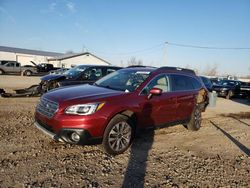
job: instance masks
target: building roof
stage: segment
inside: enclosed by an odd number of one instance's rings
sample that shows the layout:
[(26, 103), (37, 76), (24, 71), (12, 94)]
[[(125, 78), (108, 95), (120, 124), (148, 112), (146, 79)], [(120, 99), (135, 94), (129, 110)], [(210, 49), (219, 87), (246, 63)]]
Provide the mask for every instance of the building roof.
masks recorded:
[(7, 52), (19, 53), (28, 54), (34, 55), (49, 56), (58, 56), (64, 54), (62, 53), (53, 52), (43, 51), (35, 50), (25, 49), (12, 47), (0, 46), (0, 51)]
[(59, 61), (72, 58), (80, 56), (84, 56), (84, 55), (88, 56), (90, 55), (100, 60), (105, 62), (106, 63), (110, 65), (110, 63), (105, 60), (101, 58), (96, 56), (89, 52), (84, 52), (80, 53), (75, 53), (65, 54), (53, 57), (48, 59), (48, 61), (54, 61), (58, 60)]

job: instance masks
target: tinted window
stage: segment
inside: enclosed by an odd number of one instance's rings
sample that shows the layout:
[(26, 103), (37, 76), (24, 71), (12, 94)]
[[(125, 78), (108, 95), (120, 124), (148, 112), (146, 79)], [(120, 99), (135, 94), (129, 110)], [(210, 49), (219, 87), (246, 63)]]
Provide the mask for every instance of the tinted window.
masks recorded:
[(202, 77), (201, 78), (204, 84), (208, 84), (206, 85), (210, 84), (210, 80), (208, 78)]
[[(189, 77), (191, 78), (194, 89), (199, 89), (203, 86), (202, 85), (197, 79)], [(208, 80), (208, 84), (209, 82), (211, 86), (213, 84), (209, 81), (211, 80)]]
[(102, 77), (102, 68), (93, 68), (95, 67), (91, 68), (84, 73), (84, 77), (88, 80), (96, 81), (97, 80)]
[(163, 92), (167, 92), (170, 91), (169, 77), (165, 75), (162, 75), (158, 76), (152, 79), (148, 85), (143, 89), (142, 94), (149, 94), (149, 91), (153, 88), (157, 88), (162, 89)]
[(113, 68), (107, 68), (107, 73), (105, 74), (109, 74), (117, 70)]
[(195, 89), (194, 88), (193, 83), (194, 82), (191, 77), (186, 76), (182, 75), (171, 75), (172, 86), (172, 90), (175, 91), (191, 90)]
[(5, 66), (10, 67), (14, 67), (14, 63), (9, 63)]

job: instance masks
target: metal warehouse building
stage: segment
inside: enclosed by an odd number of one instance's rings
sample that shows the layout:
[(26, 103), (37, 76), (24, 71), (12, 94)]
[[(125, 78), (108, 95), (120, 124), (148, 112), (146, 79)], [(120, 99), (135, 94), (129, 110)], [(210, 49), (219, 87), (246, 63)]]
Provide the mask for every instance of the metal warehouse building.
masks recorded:
[(4, 46), (0, 46), (0, 60), (7, 60), (16, 61), (20, 63), (22, 64), (20, 65), (34, 65), (30, 62), (32, 61), (36, 63), (36, 64), (43, 63), (50, 63), (54, 65), (56, 67), (63, 67), (70, 68), (74, 66), (83, 64), (94, 65), (110, 65), (110, 63), (88, 52), (80, 53), (76, 53), (66, 54), (53, 52), (43, 51), (34, 50), (18, 48), (8, 47)]
[(66, 54), (59, 56), (47, 59), (49, 60), (47, 61), (55, 66), (60, 67), (64, 67), (69, 68), (73, 67), (77, 65), (85, 64), (92, 65), (110, 65), (110, 63), (88, 52), (83, 52), (85, 53), (67, 54)]
[(0, 60), (10, 60), (19, 62), (22, 65), (34, 65), (29, 61), (32, 61), (36, 63), (37, 64), (42, 63), (46, 63), (48, 62), (47, 59), (52, 58), (52, 57), (62, 55), (62, 53), (49, 52), (45, 51), (31, 50), (27, 49), (17, 48), (10, 47), (0, 46)]

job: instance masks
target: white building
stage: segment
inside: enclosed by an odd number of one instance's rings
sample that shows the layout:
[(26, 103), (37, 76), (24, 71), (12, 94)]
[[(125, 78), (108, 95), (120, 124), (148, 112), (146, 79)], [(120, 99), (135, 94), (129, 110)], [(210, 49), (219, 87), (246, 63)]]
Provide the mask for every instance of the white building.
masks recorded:
[(34, 65), (30, 62), (32, 61), (36, 63), (36, 64), (43, 63), (48, 63), (48, 59), (57, 56), (62, 55), (62, 53), (49, 52), (45, 51), (32, 50), (19, 48), (8, 47), (4, 46), (0, 46), (0, 60), (7, 60), (16, 61), (20, 63), (22, 64), (20, 65)]
[(110, 63), (88, 52), (86, 52), (82, 53), (66, 54), (63, 55), (47, 59), (49, 60), (47, 61), (57, 67), (61, 67), (70, 68), (79, 65), (84, 65), (82, 64), (91, 65), (110, 65)]
[(50, 63), (54, 65), (56, 67), (61, 67), (70, 68), (74, 66), (83, 64), (92, 65), (110, 65), (110, 63), (88, 52), (82, 53), (76, 53), (66, 54), (53, 52), (43, 51), (34, 50), (18, 48), (8, 47), (4, 46), (0, 46), (0, 60), (8, 60), (20, 62), (22, 66), (25, 65), (34, 65), (30, 62), (32, 61), (36, 63), (36, 64), (45, 63)]

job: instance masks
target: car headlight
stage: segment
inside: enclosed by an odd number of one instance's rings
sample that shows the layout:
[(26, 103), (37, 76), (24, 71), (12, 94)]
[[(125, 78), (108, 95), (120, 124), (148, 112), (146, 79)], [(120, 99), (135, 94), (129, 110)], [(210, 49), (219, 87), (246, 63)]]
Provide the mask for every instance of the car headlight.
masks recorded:
[(70, 105), (67, 109), (66, 107), (65, 113), (68, 114), (85, 115), (93, 114), (94, 113), (100, 109), (102, 108), (105, 103), (93, 103), (89, 104), (79, 104), (71, 106)]

